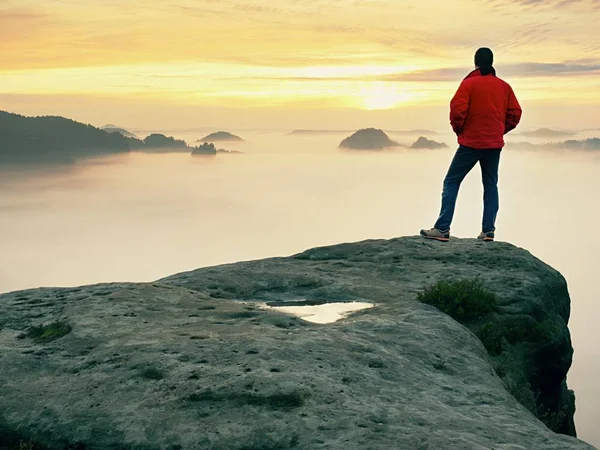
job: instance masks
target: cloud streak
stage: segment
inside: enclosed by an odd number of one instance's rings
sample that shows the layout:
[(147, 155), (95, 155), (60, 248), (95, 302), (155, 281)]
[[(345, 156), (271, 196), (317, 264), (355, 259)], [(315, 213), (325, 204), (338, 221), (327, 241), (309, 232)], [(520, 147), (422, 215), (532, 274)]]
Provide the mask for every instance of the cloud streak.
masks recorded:
[[(496, 68), (500, 77), (504, 76), (522, 78), (538, 77), (591, 76), (600, 76), (600, 62), (591, 62), (586, 64), (580, 63), (548, 63), (526, 62), (514, 64), (500, 65)], [(427, 81), (436, 82), (456, 81), (465, 77), (471, 71), (467, 68), (461, 68), (451, 67), (397, 74), (383, 77), (380, 79), (388, 81), (423, 82)]]
[[(554, 95), (558, 87), (570, 82), (573, 101), (589, 98), (590, 79), (600, 74), (599, 0), (457, 0), (451, 2), (424, 0), (399, 8), (397, 0), (170, 0), (160, 3), (143, 0), (105, 0), (84, 5), (76, 0), (0, 0), (0, 40), (2, 44), (2, 61), (0, 65), (0, 94), (13, 93), (115, 95), (160, 95), (166, 98), (191, 98), (198, 102), (217, 99), (222, 96), (245, 100), (272, 95), (271, 101), (283, 97), (297, 101), (318, 93), (320, 102), (335, 97), (341, 102), (383, 83), (398, 83), (399, 89), (413, 90), (411, 99), (440, 96), (469, 72), (475, 48), (486, 44), (496, 52), (498, 74), (512, 79), (529, 80), (538, 97)], [(539, 91), (541, 86), (548, 87), (548, 94)]]
[(488, 3), (497, 7), (511, 8), (518, 7), (526, 9), (553, 9), (557, 8), (580, 7), (585, 11), (594, 10), (600, 10), (600, 0), (487, 0)]

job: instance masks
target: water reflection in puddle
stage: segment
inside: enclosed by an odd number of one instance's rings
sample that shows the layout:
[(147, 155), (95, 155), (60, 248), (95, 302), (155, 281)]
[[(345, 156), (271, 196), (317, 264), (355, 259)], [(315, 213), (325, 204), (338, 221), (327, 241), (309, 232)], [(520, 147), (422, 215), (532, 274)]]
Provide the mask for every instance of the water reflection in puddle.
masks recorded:
[(330, 303), (319, 305), (293, 306), (281, 306), (273, 307), (265, 306), (269, 309), (273, 309), (300, 317), (304, 320), (315, 323), (324, 324), (335, 322), (349, 315), (354, 312), (375, 307), (372, 303), (356, 302), (342, 302), (340, 303)]

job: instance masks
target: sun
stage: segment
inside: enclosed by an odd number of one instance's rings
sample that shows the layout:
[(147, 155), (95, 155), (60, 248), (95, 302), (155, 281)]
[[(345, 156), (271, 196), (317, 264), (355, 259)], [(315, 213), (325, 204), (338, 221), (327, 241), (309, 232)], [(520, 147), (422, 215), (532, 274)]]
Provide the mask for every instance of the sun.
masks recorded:
[(379, 82), (374, 83), (369, 83), (369, 86), (363, 88), (359, 91), (359, 95), (363, 107), (368, 110), (389, 109), (393, 108), (405, 102), (410, 99), (410, 95), (405, 91), (400, 91), (393, 83)]

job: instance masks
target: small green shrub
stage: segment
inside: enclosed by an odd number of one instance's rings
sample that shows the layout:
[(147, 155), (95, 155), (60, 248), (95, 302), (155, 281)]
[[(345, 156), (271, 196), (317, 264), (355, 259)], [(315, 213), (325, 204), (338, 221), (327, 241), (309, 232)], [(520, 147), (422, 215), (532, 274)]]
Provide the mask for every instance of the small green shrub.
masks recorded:
[(473, 330), (489, 352), (494, 355), (499, 354), (502, 350), (501, 346), (507, 344), (514, 345), (527, 342), (533, 343), (546, 342), (552, 342), (559, 334), (560, 328), (554, 321), (547, 319), (541, 322), (536, 322), (533, 318), (525, 316), (519, 317), (508, 316), (499, 318), (490, 316), (483, 324), (478, 324)]
[(560, 329), (556, 322), (551, 319), (547, 319), (537, 323), (533, 329), (533, 336), (535, 341), (542, 342), (550, 342), (554, 341), (559, 333)]
[(57, 321), (50, 324), (36, 327), (37, 326), (32, 327), (26, 332), (25, 336), (33, 339), (39, 343), (47, 343), (68, 335), (72, 331), (72, 327), (66, 322)]
[(504, 349), (504, 338), (506, 333), (506, 329), (500, 322), (494, 321), (489, 321), (484, 324), (475, 331), (476, 336), (479, 338), (488, 352), (493, 355), (499, 355)]
[(470, 322), (476, 320), (496, 311), (496, 297), (494, 293), (484, 288), (482, 282), (478, 279), (466, 279), (464, 280), (442, 280), (420, 292), (417, 297), (419, 301), (433, 306), (460, 322)]

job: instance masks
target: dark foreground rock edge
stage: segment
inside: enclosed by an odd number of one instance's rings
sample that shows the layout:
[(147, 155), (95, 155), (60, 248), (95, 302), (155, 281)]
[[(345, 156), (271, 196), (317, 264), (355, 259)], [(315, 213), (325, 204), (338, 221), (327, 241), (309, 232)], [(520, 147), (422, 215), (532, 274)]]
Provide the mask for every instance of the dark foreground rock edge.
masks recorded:
[[(582, 449), (590, 446), (571, 437), (552, 433), (505, 390), (506, 383), (521, 383), (524, 377), (538, 388), (549, 406), (567, 410), (563, 431), (575, 433), (573, 422), (574, 398), (564, 382), (573, 355), (567, 326), (570, 304), (566, 283), (562, 275), (524, 251), (508, 244), (455, 240), (448, 244), (426, 242), (414, 237), (338, 245), (310, 250), (299, 255), (202, 269), (169, 277), (154, 283), (115, 283), (67, 289), (37, 289), (0, 295), (0, 438), (0, 448), (19, 448), (20, 442), (34, 442), (41, 448), (209, 448), (213, 449), (326, 448), (513, 448)], [(498, 295), (501, 315), (529, 324), (534, 320), (549, 324), (546, 345), (534, 345), (530, 342), (505, 343), (500, 354), (489, 355), (473, 333), (444, 314), (415, 300), (418, 291), (442, 278), (469, 278), (477, 276)], [(374, 302), (378, 306), (331, 325), (317, 325), (257, 307), (258, 302), (308, 301), (314, 303), (356, 300)], [(61, 320), (73, 328), (69, 334), (47, 343), (22, 336), (29, 327)]]

